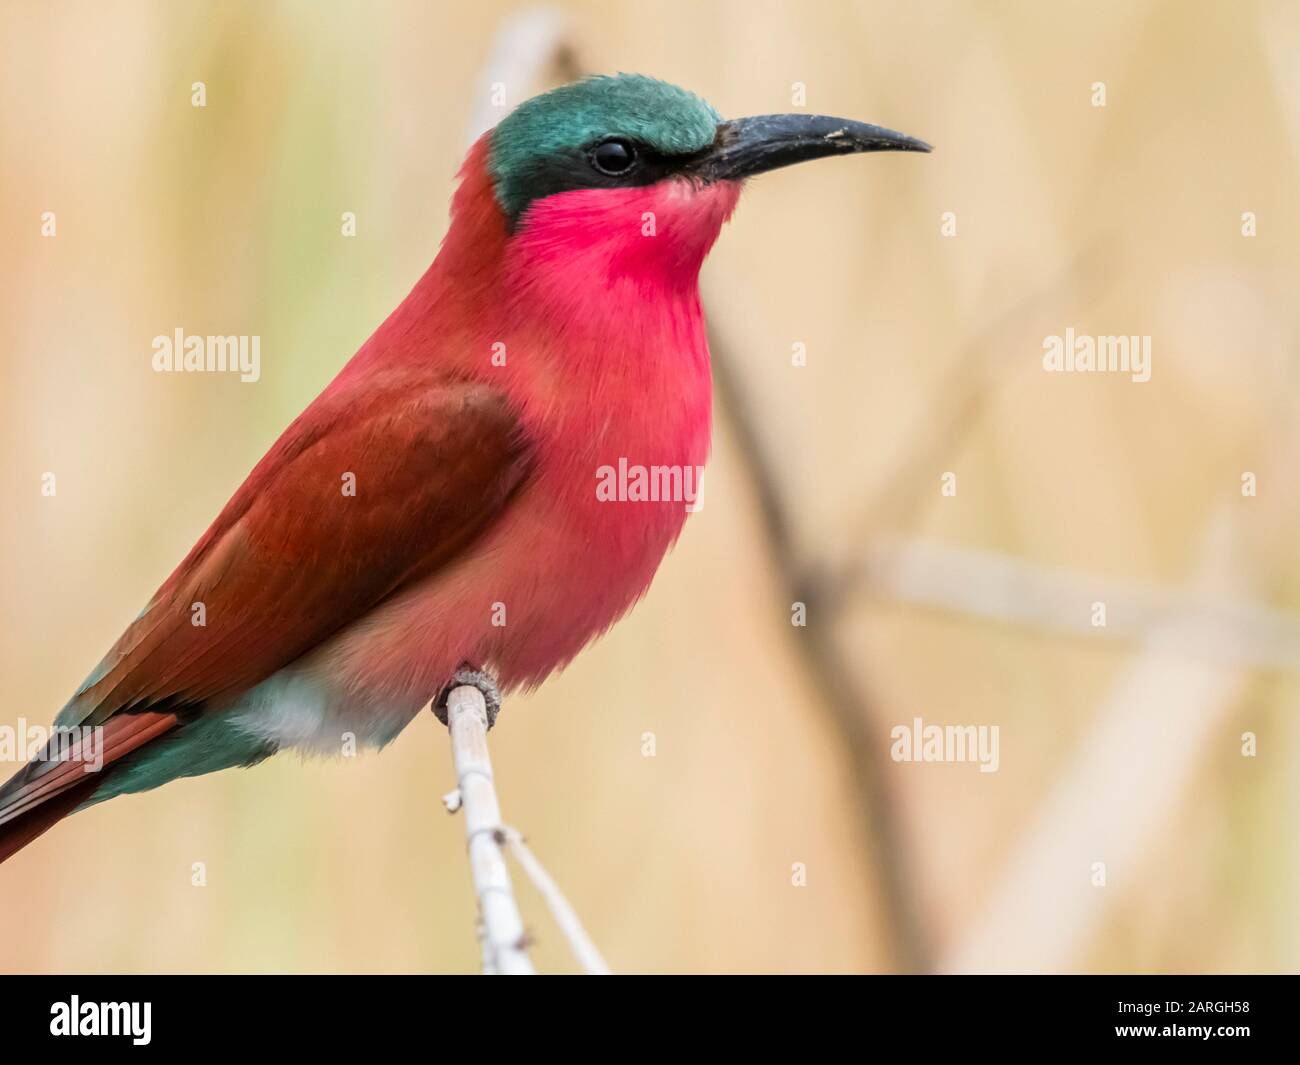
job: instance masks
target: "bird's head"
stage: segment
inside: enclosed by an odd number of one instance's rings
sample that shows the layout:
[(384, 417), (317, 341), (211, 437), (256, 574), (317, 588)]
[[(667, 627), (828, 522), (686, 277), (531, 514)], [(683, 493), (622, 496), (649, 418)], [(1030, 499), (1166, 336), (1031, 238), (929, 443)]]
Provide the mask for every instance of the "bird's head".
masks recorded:
[(724, 120), (712, 106), (688, 91), (650, 77), (624, 74), (590, 77), (525, 101), (479, 141), (465, 174), (477, 186), (461, 197), (481, 224), (485, 212), (495, 215), (504, 240), (535, 276), (540, 259), (547, 275), (586, 276), (601, 281), (627, 276), (694, 285), (702, 261), (734, 207), (743, 179), (799, 162), (836, 155), (883, 151), (930, 151), (928, 144), (892, 130), (851, 120), (807, 114), (783, 114)]

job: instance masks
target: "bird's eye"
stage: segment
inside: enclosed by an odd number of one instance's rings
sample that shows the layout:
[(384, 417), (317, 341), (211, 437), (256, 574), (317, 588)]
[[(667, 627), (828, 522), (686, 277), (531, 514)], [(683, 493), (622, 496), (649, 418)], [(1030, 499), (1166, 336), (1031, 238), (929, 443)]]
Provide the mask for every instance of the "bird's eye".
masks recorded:
[(599, 171), (605, 174), (616, 176), (628, 173), (636, 163), (636, 153), (632, 144), (623, 139), (609, 139), (597, 144), (590, 154), (592, 165)]

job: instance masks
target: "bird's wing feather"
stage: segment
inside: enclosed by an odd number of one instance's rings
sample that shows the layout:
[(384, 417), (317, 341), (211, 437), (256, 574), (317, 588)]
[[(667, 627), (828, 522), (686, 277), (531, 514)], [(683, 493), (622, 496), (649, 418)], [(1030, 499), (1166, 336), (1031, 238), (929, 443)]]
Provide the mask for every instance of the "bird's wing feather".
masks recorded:
[(121, 711), (185, 709), (260, 682), (412, 581), (431, 573), (457, 554), (493, 521), (526, 475), (529, 457), (514, 414), (498, 393), (479, 382), (419, 379), (415, 371), (370, 372), (355, 389), (336, 383), (293, 423), (227, 504), (220, 515), (60, 715), (60, 724), (96, 724)]
[[(101, 780), (87, 766), (92, 766), (96, 771), (119, 760), (174, 727), (179, 720), (173, 712), (142, 712), (121, 715), (108, 721), (103, 728), (100, 738), (89, 747), (64, 748), (67, 757), (56, 757), (59, 747), (53, 739), (43, 746), (40, 757), (27, 762), (14, 776), (0, 787), (0, 827), (25, 814), (29, 814), (59, 795), (71, 790), (89, 791)], [(0, 860), (8, 855), (0, 832)]]

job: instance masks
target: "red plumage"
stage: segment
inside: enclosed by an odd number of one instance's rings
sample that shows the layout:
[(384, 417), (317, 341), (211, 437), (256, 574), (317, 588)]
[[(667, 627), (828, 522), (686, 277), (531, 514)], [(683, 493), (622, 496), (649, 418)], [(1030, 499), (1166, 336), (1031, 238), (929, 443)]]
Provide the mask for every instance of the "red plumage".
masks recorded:
[[(598, 470), (620, 464), (696, 470), (706, 461), (709, 437), (711, 379), (696, 277), (700, 264), (736, 201), (737, 183), (666, 182), (624, 189), (571, 191), (537, 200), (519, 231), (509, 233), (486, 168), (487, 137), (468, 155), (443, 250), (411, 293), (324, 391), (282, 435), (64, 712), (64, 722), (105, 726), (107, 781), (122, 758), (139, 764), (148, 744), (173, 743), (201, 716), (224, 715), (252, 741), (328, 749), (345, 729), (378, 744), (390, 739), (466, 660), (494, 670), (504, 688), (533, 685), (567, 661), (641, 597), (687, 516), (683, 499), (614, 503), (597, 499)], [(94, 789), (75, 768), (28, 769), (0, 789), (0, 861), (83, 801)], [(195, 604), (202, 604), (206, 624), (194, 625)], [(507, 623), (493, 623), (499, 604)]]

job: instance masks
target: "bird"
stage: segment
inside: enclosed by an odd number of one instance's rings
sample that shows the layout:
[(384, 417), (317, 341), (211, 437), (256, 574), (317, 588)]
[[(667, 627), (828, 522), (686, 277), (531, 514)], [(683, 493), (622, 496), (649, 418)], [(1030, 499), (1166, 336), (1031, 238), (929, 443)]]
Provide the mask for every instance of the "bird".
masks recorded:
[[(804, 161), (847, 154), (931, 151), (924, 141), (864, 122), (799, 112), (727, 120), (695, 93), (643, 74), (590, 76), (524, 101), (474, 142), (460, 168), (447, 231), (437, 255), (413, 289), (264, 455), (208, 528), (57, 715), (55, 729), (87, 738), (95, 764), (51, 744), (0, 787), (0, 862), (76, 810), (188, 776), (257, 764), (280, 750), (340, 754), (345, 742), (381, 749), (451, 683), (474, 682), (499, 706), (500, 693), (534, 688), (622, 617), (644, 594), (692, 509), (680, 474), (703, 469), (710, 448), (711, 370), (698, 273), (749, 177)], [(651, 491), (637, 491), (626, 471), (653, 471)]]

